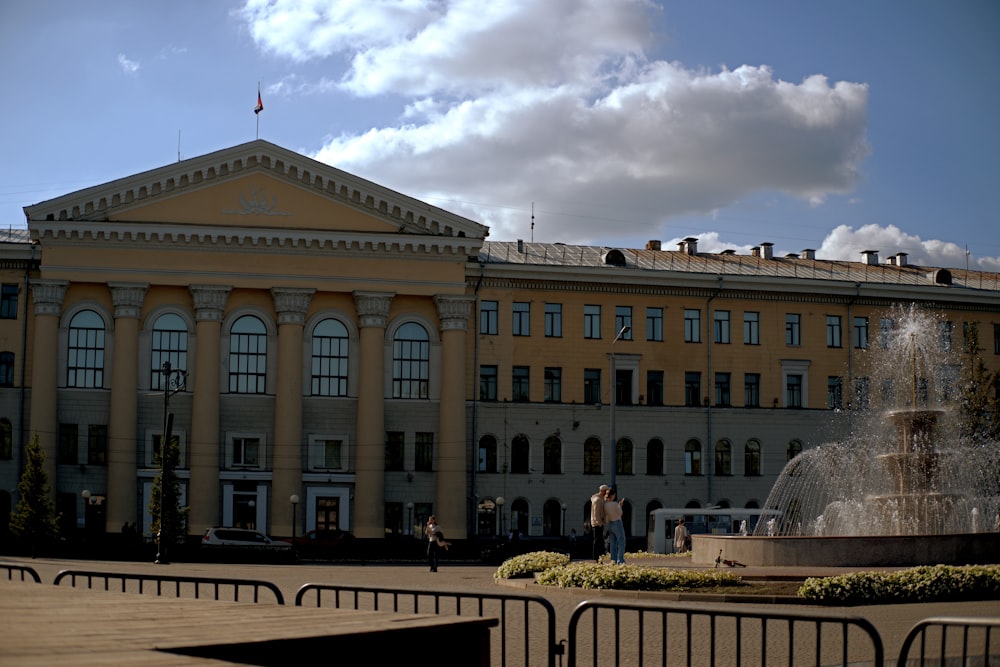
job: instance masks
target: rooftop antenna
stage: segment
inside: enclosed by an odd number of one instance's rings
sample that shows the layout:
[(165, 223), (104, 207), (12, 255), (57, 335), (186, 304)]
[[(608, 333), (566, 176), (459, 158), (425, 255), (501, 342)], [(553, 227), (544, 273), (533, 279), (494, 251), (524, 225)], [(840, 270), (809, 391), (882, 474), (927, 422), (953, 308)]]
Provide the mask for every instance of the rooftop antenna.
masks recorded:
[(969, 269), (969, 261), (970, 253), (968, 249), (968, 245), (966, 243), (965, 247), (966, 271), (967, 273)]
[(177, 161), (180, 162), (181, 160), (181, 131), (179, 128), (178, 132), (177, 155)]
[(534, 212), (534, 204), (532, 201), (531, 208), (531, 235), (530, 233), (531, 242), (533, 242), (533, 235), (535, 223), (534, 220), (535, 219)]

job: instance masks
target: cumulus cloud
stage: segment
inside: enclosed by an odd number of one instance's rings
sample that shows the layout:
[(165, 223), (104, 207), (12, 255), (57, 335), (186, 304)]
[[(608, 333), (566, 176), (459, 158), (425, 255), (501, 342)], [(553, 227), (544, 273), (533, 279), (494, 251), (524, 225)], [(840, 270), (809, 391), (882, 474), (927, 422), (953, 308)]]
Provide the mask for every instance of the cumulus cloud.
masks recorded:
[[(648, 0), (524, 0), (490, 4), (474, 0), (248, 0), (240, 11), (260, 49), (295, 63), (312, 62), (330, 66), (328, 74), (313, 82), (292, 74), (280, 83), (282, 91), (305, 94), (337, 87), (341, 92), (398, 105), (397, 122), (331, 138), (313, 153), (316, 158), (491, 225), (493, 239), (523, 237), (530, 205), (547, 210), (545, 239), (577, 243), (608, 243), (610, 237), (666, 238), (666, 221), (683, 215), (709, 215), (755, 193), (775, 191), (819, 207), (831, 196), (853, 193), (869, 150), (867, 138), (868, 87), (862, 83), (830, 80), (819, 73), (796, 83), (782, 80), (765, 63), (707, 70), (647, 58), (652, 16), (660, 9)], [(964, 267), (965, 251), (952, 244), (909, 237), (897, 228), (868, 225), (856, 230), (842, 225), (829, 234), (817, 252), (825, 257), (857, 260), (862, 249), (909, 253), (912, 261)], [(702, 242), (743, 250), (716, 238)]]
[(140, 69), (141, 65), (138, 61), (134, 61), (127, 58), (125, 54), (119, 53), (117, 59), (118, 64), (122, 71), (128, 74), (132, 74), (136, 72)]

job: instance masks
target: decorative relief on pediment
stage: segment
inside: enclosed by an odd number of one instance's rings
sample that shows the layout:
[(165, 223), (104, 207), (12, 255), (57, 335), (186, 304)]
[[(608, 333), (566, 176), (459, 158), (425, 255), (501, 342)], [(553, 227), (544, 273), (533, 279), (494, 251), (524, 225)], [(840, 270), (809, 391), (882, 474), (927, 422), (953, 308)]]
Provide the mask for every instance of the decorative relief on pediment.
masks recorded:
[(264, 188), (259, 188), (251, 187), (248, 193), (238, 195), (241, 208), (224, 210), (222, 213), (236, 215), (288, 216), (292, 213), (276, 209), (277, 201), (277, 196), (268, 197)]

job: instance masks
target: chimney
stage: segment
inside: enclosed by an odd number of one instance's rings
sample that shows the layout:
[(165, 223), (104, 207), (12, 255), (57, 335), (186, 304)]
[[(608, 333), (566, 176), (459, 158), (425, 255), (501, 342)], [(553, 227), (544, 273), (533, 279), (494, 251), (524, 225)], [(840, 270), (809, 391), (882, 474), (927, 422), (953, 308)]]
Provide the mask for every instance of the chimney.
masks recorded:
[(646, 245), (646, 250), (650, 250), (659, 251), (661, 250), (661, 240), (649, 240)]
[(802, 252), (802, 258), (809, 260), (815, 260), (815, 249), (804, 249)]
[(760, 257), (761, 255), (760, 248), (759, 246), (755, 246), (751, 248), (751, 256), (754, 257)]
[(907, 263), (907, 258), (908, 254), (904, 252), (898, 252), (895, 256), (897, 266), (907, 266), (908, 262)]
[(773, 258), (773, 243), (767, 242), (761, 243), (762, 257), (769, 260)]
[(523, 254), (524, 252), (524, 244), (523, 239), (518, 239), (517, 242), (517, 252)]
[(863, 262), (868, 265), (875, 266), (879, 265), (878, 250), (865, 250), (861, 252)]
[(697, 245), (698, 239), (695, 237), (687, 237), (678, 244), (680, 252), (690, 255), (694, 255), (697, 254)]

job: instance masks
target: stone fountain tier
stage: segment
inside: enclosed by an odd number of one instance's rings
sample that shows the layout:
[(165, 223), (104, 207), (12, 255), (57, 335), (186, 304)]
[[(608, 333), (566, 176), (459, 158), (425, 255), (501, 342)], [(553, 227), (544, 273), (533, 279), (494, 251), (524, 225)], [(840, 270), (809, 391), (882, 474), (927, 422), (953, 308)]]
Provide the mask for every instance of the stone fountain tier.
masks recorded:
[(871, 518), (879, 533), (886, 535), (944, 535), (963, 527), (962, 517), (969, 517), (971, 509), (966, 497), (955, 494), (933, 493), (912, 493), (875, 496), (866, 499), (865, 506), (871, 508)]

